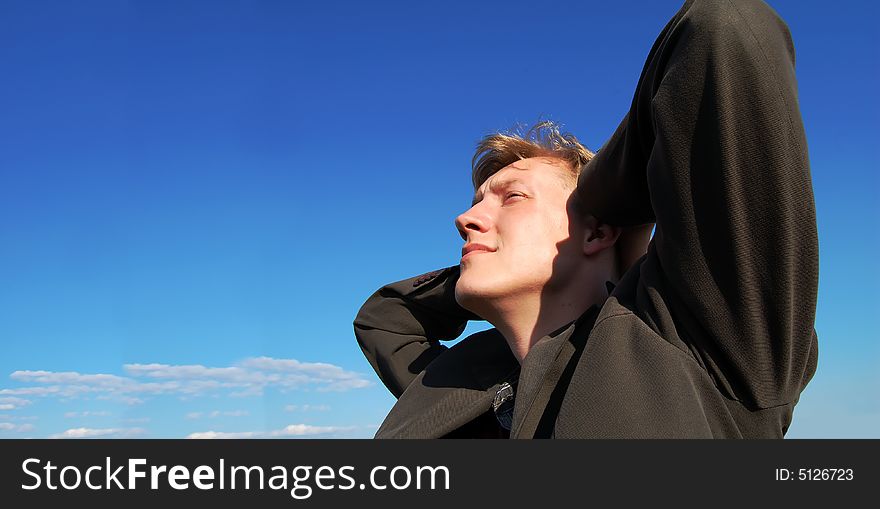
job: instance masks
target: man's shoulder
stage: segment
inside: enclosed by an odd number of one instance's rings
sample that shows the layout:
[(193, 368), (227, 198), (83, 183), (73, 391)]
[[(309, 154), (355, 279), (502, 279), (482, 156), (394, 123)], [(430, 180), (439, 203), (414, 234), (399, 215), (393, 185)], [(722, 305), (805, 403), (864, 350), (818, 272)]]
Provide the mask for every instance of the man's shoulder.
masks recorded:
[(438, 438), (451, 433), (489, 411), (498, 385), (518, 364), (502, 335), (495, 328), (470, 335), (439, 356), (426, 367), (404, 391), (376, 434), (376, 438)]
[(454, 355), (472, 355), (481, 357), (488, 356), (493, 356), (505, 353), (512, 356), (509, 346), (503, 335), (495, 327), (484, 331), (477, 332), (470, 335), (448, 349), (450, 354), (454, 352)]
[(452, 346), (430, 365), (436, 367), (459, 366), (462, 362), (473, 363), (501, 363), (516, 362), (508, 344), (503, 335), (495, 328), (473, 333)]
[(430, 385), (445, 385), (463, 383), (482, 388), (491, 387), (518, 365), (503, 335), (497, 329), (493, 328), (472, 334), (451, 347), (427, 366), (425, 370), (424, 382)]

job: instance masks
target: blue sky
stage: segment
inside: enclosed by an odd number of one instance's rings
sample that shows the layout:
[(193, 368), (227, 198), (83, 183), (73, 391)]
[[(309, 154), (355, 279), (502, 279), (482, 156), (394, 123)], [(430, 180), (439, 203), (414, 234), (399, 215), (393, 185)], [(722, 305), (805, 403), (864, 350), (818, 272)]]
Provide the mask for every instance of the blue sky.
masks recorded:
[[(0, 402), (0, 437), (371, 436), (394, 402), (362, 357), (350, 325), (362, 302), (382, 284), (457, 263), (460, 244), (452, 219), (470, 204), (469, 164), (475, 142), (486, 133), (546, 118), (557, 120), (593, 149), (602, 145), (625, 112), (650, 45), (680, 2), (451, 2), (447, 3), (0, 1)], [(809, 143), (820, 235), (819, 368), (797, 407), (788, 437), (880, 437), (880, 347), (872, 320), (880, 314), (878, 133), (878, 7), (872, 2), (823, 3), (787, 0), (770, 2), (789, 24), (795, 40), (802, 112)]]

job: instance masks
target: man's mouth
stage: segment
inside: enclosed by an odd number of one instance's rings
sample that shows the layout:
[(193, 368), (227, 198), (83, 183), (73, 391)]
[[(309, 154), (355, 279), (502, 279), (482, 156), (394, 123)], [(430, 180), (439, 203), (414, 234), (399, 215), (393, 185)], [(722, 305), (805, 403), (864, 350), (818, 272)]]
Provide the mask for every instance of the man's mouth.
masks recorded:
[(496, 250), (482, 244), (474, 243), (467, 243), (462, 249), (462, 260), (469, 255), (472, 255), (478, 253), (493, 252)]

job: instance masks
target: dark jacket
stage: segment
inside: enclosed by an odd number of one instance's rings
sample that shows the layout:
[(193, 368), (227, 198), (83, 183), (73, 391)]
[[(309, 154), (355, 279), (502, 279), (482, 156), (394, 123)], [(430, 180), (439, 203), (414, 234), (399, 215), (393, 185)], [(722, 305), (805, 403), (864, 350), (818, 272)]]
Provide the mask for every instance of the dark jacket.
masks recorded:
[(656, 230), (645, 257), (626, 273), (601, 308), (592, 308), (580, 319), (538, 342), (519, 366), (496, 329), (473, 335), (448, 350), (439, 341), (457, 337), (471, 316), (455, 304), (453, 294), (457, 267), (383, 287), (366, 302), (355, 321), (355, 332), (366, 357), (398, 400), (376, 437), (506, 436), (492, 417), (491, 402), (503, 381), (517, 382), (511, 437), (604, 438), (781, 438), (788, 428), (796, 401), (816, 370), (817, 346), (814, 324), (818, 277), (818, 241), (807, 148), (797, 100), (793, 46), (786, 24), (760, 0), (689, 0), (672, 19), (655, 42), (642, 73), (629, 113), (579, 178), (576, 194), (588, 211), (607, 222), (624, 226), (656, 222)]

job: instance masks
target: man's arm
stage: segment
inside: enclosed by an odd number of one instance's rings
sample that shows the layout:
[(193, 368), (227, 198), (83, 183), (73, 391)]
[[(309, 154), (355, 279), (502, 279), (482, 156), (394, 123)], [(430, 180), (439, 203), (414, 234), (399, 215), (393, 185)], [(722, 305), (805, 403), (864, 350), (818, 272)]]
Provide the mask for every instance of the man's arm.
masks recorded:
[[(656, 232), (641, 270), (641, 286), (661, 288), (679, 336), (690, 343), (717, 381), (748, 406), (767, 407), (794, 401), (815, 369), (814, 320), (818, 279), (818, 246), (815, 213), (806, 142), (798, 105), (794, 66), (794, 49), (787, 26), (766, 4), (757, 0), (689, 0), (663, 31), (651, 51), (627, 117), (581, 175), (577, 192), (587, 211), (611, 224), (632, 225), (656, 221)], [(657, 285), (645, 278), (650, 272)]]
[(386, 386), (398, 398), (414, 378), (432, 361), (447, 349), (439, 341), (456, 339), (463, 331), (468, 320), (480, 318), (458, 306), (453, 293), (459, 276), (459, 266), (454, 266), (434, 272), (386, 285), (373, 294), (362, 306), (354, 322), (354, 329), (358, 342), (371, 365)]

